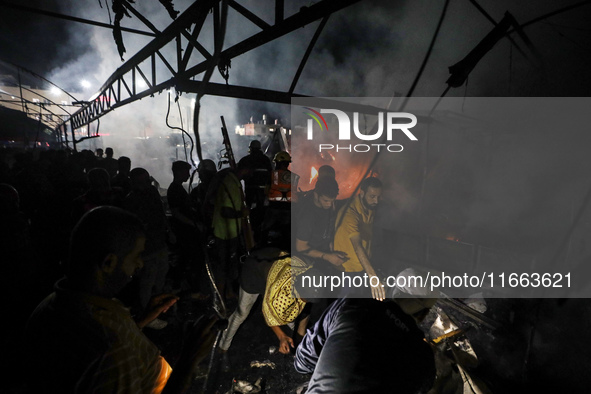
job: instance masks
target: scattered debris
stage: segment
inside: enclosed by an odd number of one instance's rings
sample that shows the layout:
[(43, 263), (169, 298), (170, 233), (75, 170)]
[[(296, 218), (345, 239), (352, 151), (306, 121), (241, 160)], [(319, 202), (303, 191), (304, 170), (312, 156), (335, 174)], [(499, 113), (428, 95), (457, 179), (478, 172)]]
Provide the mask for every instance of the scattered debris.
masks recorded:
[(275, 363), (270, 361), (271, 360), (265, 360), (261, 362), (255, 360), (250, 363), (250, 367), (253, 368), (269, 367), (273, 369), (277, 368)]
[(457, 329), (444, 334), (436, 338), (431, 341), (432, 343), (436, 344), (444, 340), (464, 333), (464, 330), (460, 329)]
[(487, 305), (482, 293), (477, 293), (468, 298), (463, 300), (463, 303), (467, 306), (477, 311), (478, 312), (482, 313), (486, 312), (487, 308)]
[(457, 364), (465, 368), (476, 368), (478, 365), (478, 358), (473, 349), (468, 339), (464, 337), (464, 339), (453, 342), (453, 344), (450, 344), (450, 349)]
[(437, 316), (433, 324), (429, 330), (429, 337), (432, 338), (446, 337), (446, 334), (454, 332), (458, 332), (459, 328), (449, 317), (442, 309), (438, 307), (433, 307), (434, 311), (436, 312)]
[(464, 383), (463, 388), (463, 393), (484, 394), (491, 394), (492, 392), (485, 383), (476, 377), (472, 375), (465, 369), (461, 365), (457, 365), (459, 372), (462, 377)]
[(237, 393), (246, 394), (252, 394), (261, 392), (262, 389), (261, 384), (262, 378), (258, 378), (255, 383), (251, 383), (247, 381), (243, 380), (239, 380), (233, 379), (232, 390), (226, 394), (233, 394)]

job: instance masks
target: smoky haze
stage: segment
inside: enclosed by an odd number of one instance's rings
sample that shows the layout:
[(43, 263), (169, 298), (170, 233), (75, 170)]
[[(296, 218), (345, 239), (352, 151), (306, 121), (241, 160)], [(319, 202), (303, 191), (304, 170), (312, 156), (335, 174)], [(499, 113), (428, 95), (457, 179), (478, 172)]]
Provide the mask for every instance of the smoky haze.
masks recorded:
[[(445, 185), (451, 191), (432, 209), (433, 221), (457, 215), (460, 229), (481, 228), (483, 237), (552, 239), (563, 233), (571, 219), (564, 216), (582, 202), (589, 171), (586, 155), (587, 139), (585, 133), (575, 133), (564, 139), (555, 134), (541, 135), (533, 131), (495, 135), (485, 134), (455, 133), (436, 141), (441, 145), (437, 153), (430, 149), (427, 189), (440, 191)], [(404, 96), (416, 76), (438, 22), (444, 2), (440, 0), (406, 1), (361, 1), (331, 16), (309, 59), (296, 88), (295, 93), (326, 97), (381, 97)], [(532, 25), (524, 30), (538, 52), (537, 58), (515, 34), (511, 35), (527, 55), (527, 59), (506, 39), (501, 40), (477, 65), (464, 86), (449, 91), (448, 97), (553, 97), (588, 96), (591, 86), (588, 75), (590, 34), (586, 30), (591, 7), (584, 6)], [(45, 47), (54, 49), (31, 59), (31, 54), (43, 46), (44, 40), (36, 42), (22, 31), (28, 57), (21, 58), (31, 70), (49, 69), (46, 75), (50, 80), (73, 91), (81, 90), (79, 83), (85, 78), (92, 86), (82, 92), (88, 99), (122, 63), (110, 30), (38, 16), (42, 24), (33, 26), (38, 37), (50, 32), (55, 39)], [(171, 181), (170, 161), (186, 158), (180, 137), (165, 125), (169, 93), (163, 92), (117, 109), (100, 120), (100, 131), (106, 136), (86, 142), (88, 148), (113, 146), (116, 156), (125, 155), (132, 159), (132, 167), (143, 166), (165, 186)], [(417, 97), (438, 97), (445, 89), (449, 66), (458, 62), (471, 51), (494, 26), (469, 2), (452, 1), (449, 6), (430, 58), (413, 95)], [(287, 91), (304, 52), (319, 21), (232, 60), (229, 84)], [(266, 114), (269, 119), (291, 125), (290, 106), (254, 101), (210, 97), (201, 101), (200, 129), (206, 158), (213, 158), (222, 147), (219, 116), (224, 115), (231, 135), (235, 125), (247, 123), (251, 117), (256, 121)], [(423, 159), (418, 148), (414, 155), (400, 158), (398, 165), (380, 168), (380, 176), (391, 181), (387, 195), (397, 219), (418, 210)], [(480, 2), (497, 22), (507, 10), (521, 23), (575, 2), (546, 0), (535, 2)], [(83, 2), (68, 0), (58, 4), (44, 3), (39, 7), (80, 17), (110, 23), (105, 2)], [(225, 47), (232, 45), (259, 29), (230, 9)], [(162, 31), (172, 21), (158, 0), (135, 2), (133, 6)], [(171, 100), (169, 124), (190, 130), (193, 93), (180, 96), (183, 111), (180, 116), (175, 102)], [(274, 1), (242, 1), (243, 5), (273, 24)], [(127, 60), (149, 42), (150, 38), (123, 32)], [(286, 17), (310, 3), (305, 1), (286, 2)], [(148, 30), (136, 17), (122, 19), (122, 26)], [(211, 24), (208, 20), (199, 39), (208, 44)], [(183, 11), (193, 2), (175, 0), (175, 9)], [(550, 212), (556, 216), (541, 226), (542, 212)], [(460, 99), (451, 110), (462, 115), (464, 105)], [(502, 231), (517, 224), (515, 235)], [(216, 71), (211, 81), (225, 83)], [(176, 54), (165, 50), (164, 55), (172, 60)], [(300, 175), (308, 176), (309, 168), (302, 168)]]

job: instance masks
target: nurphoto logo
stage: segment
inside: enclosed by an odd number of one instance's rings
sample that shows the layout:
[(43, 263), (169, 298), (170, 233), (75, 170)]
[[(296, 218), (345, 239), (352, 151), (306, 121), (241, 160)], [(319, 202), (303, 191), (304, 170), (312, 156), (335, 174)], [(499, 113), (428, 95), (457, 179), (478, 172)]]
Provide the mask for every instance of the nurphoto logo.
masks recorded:
[[(349, 115), (343, 111), (335, 109), (320, 109), (320, 112), (308, 107), (303, 107), (311, 112), (304, 112), (311, 117), (307, 122), (307, 140), (313, 140), (314, 136), (314, 120), (322, 131), (330, 132), (326, 121), (322, 114), (331, 114), (335, 116), (338, 123), (338, 141), (350, 141), (352, 132), (357, 139), (363, 141), (374, 141), (383, 140), (384, 129), (386, 133), (386, 141), (392, 141), (394, 133), (400, 131), (411, 141), (417, 141), (416, 136), (409, 130), (417, 125), (417, 117), (411, 113), (403, 112), (379, 112), (377, 116), (378, 120), (377, 125), (377, 129), (371, 133), (365, 133), (360, 130), (359, 123), (359, 112), (353, 112), (353, 122), (351, 122)], [(403, 151), (403, 146), (399, 144), (373, 143), (371, 144), (333, 144), (321, 143), (318, 148), (320, 152), (328, 150), (356, 152), (361, 153), (368, 152), (373, 150), (380, 152), (381, 150), (394, 153)]]

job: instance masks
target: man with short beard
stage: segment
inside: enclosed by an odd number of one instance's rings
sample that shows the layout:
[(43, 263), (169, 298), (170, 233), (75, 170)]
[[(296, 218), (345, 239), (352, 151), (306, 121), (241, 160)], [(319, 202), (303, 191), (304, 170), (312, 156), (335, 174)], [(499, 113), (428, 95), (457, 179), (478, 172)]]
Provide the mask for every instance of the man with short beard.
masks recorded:
[(297, 204), (301, 205), (295, 215), (294, 223), (296, 228), (295, 251), (296, 255), (315, 262), (315, 267), (325, 274), (334, 274), (343, 271), (341, 267), (348, 257), (345, 253), (333, 246), (335, 223), (335, 201), (339, 191), (338, 184), (334, 178), (327, 177), (318, 180), (314, 189)]
[(156, 346), (140, 330), (179, 300), (175, 295), (162, 294), (153, 298), (144, 315), (133, 318), (125, 305), (116, 298), (133, 277), (143, 266), (142, 255), (146, 239), (142, 222), (134, 215), (119, 208), (103, 206), (94, 209), (85, 214), (74, 228), (70, 241), (70, 255), (64, 278), (55, 284), (55, 292), (43, 300), (29, 318), (26, 329), (28, 370), (35, 378), (27, 382), (31, 393), (55, 392), (60, 393), (187, 393), (194, 378), (197, 364), (208, 354), (217, 334), (211, 329), (216, 319), (206, 317), (198, 320), (184, 341), (183, 350), (173, 371)]
[(345, 252), (350, 259), (342, 265), (346, 272), (357, 273), (365, 272), (368, 276), (368, 280), (371, 285), (371, 293), (373, 298), (381, 301), (385, 299), (385, 291), (370, 261), (371, 253), (372, 228), (375, 215), (375, 210), (379, 203), (382, 193), (382, 184), (380, 180), (374, 177), (370, 177), (363, 180), (360, 185), (360, 193), (340, 210), (337, 219), (337, 228), (334, 241), (335, 250)]

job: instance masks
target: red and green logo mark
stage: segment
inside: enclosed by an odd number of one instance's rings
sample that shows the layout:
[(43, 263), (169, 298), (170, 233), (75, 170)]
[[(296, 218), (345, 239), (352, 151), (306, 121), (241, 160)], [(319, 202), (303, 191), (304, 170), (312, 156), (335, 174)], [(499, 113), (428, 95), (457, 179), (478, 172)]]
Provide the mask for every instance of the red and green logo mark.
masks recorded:
[[(322, 123), (323, 123), (326, 128), (327, 132), (328, 131), (328, 127), (326, 122), (323, 116), (318, 112), (313, 109), (308, 107), (303, 107), (306, 109), (313, 112), (314, 113), (304, 112), (304, 113), (310, 116), (314, 119), (321, 129), (322, 131), (323, 129)], [(321, 124), (320, 120), (323, 120)]]

